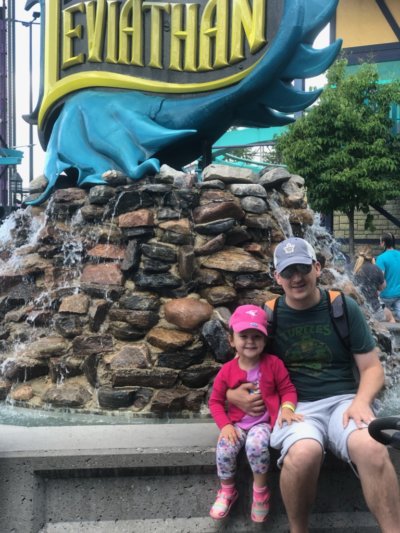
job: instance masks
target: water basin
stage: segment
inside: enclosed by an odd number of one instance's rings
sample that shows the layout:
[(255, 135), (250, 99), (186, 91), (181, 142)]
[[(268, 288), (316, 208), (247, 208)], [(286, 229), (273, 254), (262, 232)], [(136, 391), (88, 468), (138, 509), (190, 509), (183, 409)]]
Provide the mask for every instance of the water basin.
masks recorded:
[[(186, 416), (182, 414), (176, 414), (172, 417), (165, 416), (161, 418), (151, 413), (142, 414), (124, 411), (105, 413), (84, 412), (72, 409), (50, 409), (28, 408), (1, 402), (0, 407), (0, 424), (30, 427), (57, 426), (79, 426), (102, 425), (160, 424), (183, 423), (213, 422), (208, 413)], [(378, 401), (378, 416), (400, 416), (400, 383), (385, 392), (382, 399)]]
[(74, 410), (63, 410), (27, 408), (3, 403), (0, 406), (0, 424), (29, 427), (58, 426), (80, 426), (105, 425), (157, 424), (186, 423), (213, 422), (208, 416), (202, 415), (186, 417), (177, 415), (173, 417), (166, 417), (160, 418), (150, 413), (146, 416), (131, 412), (103, 413), (87, 413)]

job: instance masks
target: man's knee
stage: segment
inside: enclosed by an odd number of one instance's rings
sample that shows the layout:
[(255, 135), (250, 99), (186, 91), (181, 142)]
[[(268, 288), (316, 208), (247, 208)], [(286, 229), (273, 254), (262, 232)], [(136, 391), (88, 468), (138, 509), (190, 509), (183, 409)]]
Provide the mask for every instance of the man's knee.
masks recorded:
[(365, 429), (365, 431), (355, 431), (349, 436), (348, 443), (349, 454), (352, 461), (354, 463), (359, 467), (365, 464), (372, 468), (377, 467), (377, 468), (381, 467), (390, 461), (389, 453), (386, 447), (372, 438)]
[(289, 449), (283, 461), (283, 468), (292, 469), (299, 471), (307, 471), (311, 469), (313, 470), (319, 468), (322, 463), (323, 454), (323, 450), (320, 443), (313, 439), (303, 439), (293, 444)]

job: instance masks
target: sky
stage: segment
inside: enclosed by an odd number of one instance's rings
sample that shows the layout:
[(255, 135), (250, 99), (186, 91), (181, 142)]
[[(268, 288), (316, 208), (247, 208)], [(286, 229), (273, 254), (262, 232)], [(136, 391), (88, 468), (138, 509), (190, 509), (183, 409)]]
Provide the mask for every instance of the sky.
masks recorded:
[[(21, 117), (29, 113), (30, 78), (29, 71), (29, 28), (24, 26), (21, 22), (16, 22), (16, 80), (15, 84), (16, 90), (16, 148), (24, 152), (24, 156), (21, 164), (16, 168), (23, 179), (25, 187), (29, 182), (29, 126)], [(35, 108), (38, 96), (40, 73), (40, 26), (35, 24), (32, 28), (33, 51), (32, 56), (32, 84), (33, 108)], [(33, 130), (34, 156), (34, 168), (33, 177), (35, 178), (43, 173), (44, 163), (44, 153), (37, 138), (37, 130), (34, 125)], [(28, 22), (32, 20), (31, 14), (24, 9), (25, 1), (21, 0), (15, 1), (15, 19)], [(37, 7), (31, 11), (37, 10)]]
[[(29, 28), (24, 26), (21, 22), (16, 22), (16, 134), (16, 148), (24, 152), (22, 163), (16, 168), (23, 179), (24, 187), (28, 187), (30, 170), (29, 165), (29, 125), (22, 119), (23, 115), (29, 114), (30, 79), (29, 58)], [(32, 82), (33, 110), (36, 106), (38, 96), (40, 73), (40, 24), (33, 24), (32, 29), (33, 52), (32, 57)], [(41, 147), (37, 137), (37, 128), (33, 125), (33, 178), (40, 176), (44, 170), (45, 154)], [(24, 10), (25, 0), (16, 0), (15, 7), (17, 20), (29, 22), (33, 19), (30, 12)], [(326, 46), (329, 42), (329, 27), (325, 27), (317, 38), (314, 44), (316, 48)], [(319, 87), (323, 85), (325, 80), (324, 76), (318, 76), (307, 81), (307, 87)], [(31, 11), (37, 11), (39, 6), (35, 6)]]

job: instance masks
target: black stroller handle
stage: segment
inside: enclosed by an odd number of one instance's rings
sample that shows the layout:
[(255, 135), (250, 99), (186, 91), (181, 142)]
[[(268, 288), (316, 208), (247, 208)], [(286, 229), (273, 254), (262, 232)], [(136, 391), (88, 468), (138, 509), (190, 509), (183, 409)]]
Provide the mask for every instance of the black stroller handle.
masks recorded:
[[(393, 448), (400, 449), (400, 417), (385, 417), (381, 418), (378, 418), (374, 420), (369, 424), (368, 429), (369, 433), (374, 439), (383, 444), (392, 446)], [(385, 430), (398, 430), (391, 434), (384, 433)]]

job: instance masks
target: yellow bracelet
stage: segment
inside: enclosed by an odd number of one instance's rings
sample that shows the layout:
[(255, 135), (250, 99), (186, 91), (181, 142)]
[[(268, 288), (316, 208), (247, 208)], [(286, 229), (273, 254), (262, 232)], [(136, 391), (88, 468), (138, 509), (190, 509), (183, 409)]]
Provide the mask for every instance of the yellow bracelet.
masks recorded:
[(282, 403), (281, 409), (286, 408), (292, 411), (293, 412), (295, 412), (295, 406), (291, 403), (284, 403), (283, 405)]

